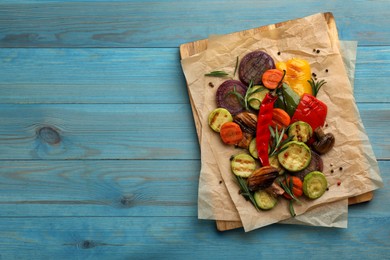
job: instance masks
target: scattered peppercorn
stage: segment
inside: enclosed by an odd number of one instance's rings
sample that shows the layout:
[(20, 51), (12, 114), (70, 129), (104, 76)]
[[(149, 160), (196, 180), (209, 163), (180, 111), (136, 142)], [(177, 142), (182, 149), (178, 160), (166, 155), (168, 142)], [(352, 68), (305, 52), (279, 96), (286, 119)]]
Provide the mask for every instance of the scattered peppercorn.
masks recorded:
[(328, 70), (328, 69), (326, 69), (325, 71), (327, 74)]
[(210, 81), (208, 85), (213, 88), (214, 86), (215, 85), (211, 82)]
[(331, 173), (334, 173), (334, 170), (332, 168)]
[(316, 52), (316, 49), (313, 49), (313, 52)]
[(328, 124), (326, 122), (325, 127), (328, 127)]
[(282, 54), (281, 53), (280, 50), (277, 54), (278, 55)]
[(339, 170), (342, 171), (343, 169), (343, 167), (340, 167)]
[(222, 184), (222, 181), (219, 181), (219, 184)]
[(318, 76), (313, 72), (312, 75), (314, 77)]
[(329, 188), (326, 188), (326, 191), (329, 191)]
[(338, 181), (337, 184), (337, 186), (340, 186), (341, 185), (341, 181)]
[(333, 165), (333, 163), (330, 163), (331, 168)]
[(320, 50), (316, 50), (316, 53), (320, 53)]

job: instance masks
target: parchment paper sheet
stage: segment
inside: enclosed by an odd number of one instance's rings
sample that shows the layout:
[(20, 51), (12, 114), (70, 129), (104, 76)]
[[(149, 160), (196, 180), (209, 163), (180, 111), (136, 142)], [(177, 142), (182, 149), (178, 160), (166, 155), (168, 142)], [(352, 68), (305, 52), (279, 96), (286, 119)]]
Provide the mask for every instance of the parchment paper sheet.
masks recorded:
[[(200, 197), (199, 204), (203, 205), (199, 217), (222, 220), (241, 220), (246, 232), (267, 225), (289, 219), (290, 215), (286, 200), (281, 200), (276, 208), (270, 211), (257, 212), (238, 192), (238, 187), (230, 170), (229, 157), (239, 151), (235, 148), (225, 145), (220, 141), (219, 136), (207, 126), (207, 115), (216, 107), (215, 100), (215, 89), (208, 86), (210, 79), (203, 76), (205, 72), (216, 70), (222, 70), (233, 73), (236, 57), (242, 58), (248, 52), (259, 49), (268, 52), (276, 61), (285, 60), (294, 57), (300, 57), (309, 60), (313, 71), (319, 79), (324, 78), (328, 83), (321, 90), (318, 97), (328, 105), (328, 126), (325, 130), (332, 132), (336, 138), (336, 144), (333, 150), (323, 157), (324, 161), (324, 173), (328, 176), (329, 190), (319, 199), (312, 201), (305, 200), (302, 205), (295, 205), (296, 214), (303, 216), (309, 213), (309, 218), (305, 217), (299, 221), (299, 217), (294, 221), (306, 224), (328, 226), (345, 226), (346, 199), (382, 187), (382, 182), (374, 155), (357, 110), (353, 96), (352, 88), (348, 78), (338, 46), (338, 42), (332, 42), (329, 37), (327, 24), (322, 15), (318, 14), (301, 19), (297, 19), (283, 26), (251, 35), (230, 35), (213, 37), (209, 39), (208, 49), (203, 53), (191, 57), (182, 61), (183, 70), (187, 80), (190, 97), (194, 104), (194, 112), (200, 120), (197, 128), (200, 138), (202, 167), (199, 186), (199, 194), (203, 194), (203, 198), (216, 198), (210, 205)], [(327, 204), (328, 214), (311, 214), (309, 210), (318, 210), (323, 213), (319, 206)], [(214, 85), (219, 86), (223, 79), (213, 80)], [(215, 175), (220, 180), (214, 184), (209, 181), (215, 182)], [(226, 193), (226, 188), (230, 196), (219, 196)], [(312, 49), (319, 49), (320, 53), (315, 53)], [(204, 190), (210, 185), (216, 188)], [(217, 197), (212, 195), (216, 192), (221, 192)], [(224, 205), (216, 210), (215, 205)], [(333, 210), (333, 208), (342, 209), (342, 212)], [(330, 202), (336, 203), (334, 207), (330, 206)], [(335, 171), (331, 173), (331, 163)], [(325, 74), (325, 68), (330, 71)], [(337, 169), (343, 167), (342, 172)], [(281, 51), (281, 55), (276, 54)]]

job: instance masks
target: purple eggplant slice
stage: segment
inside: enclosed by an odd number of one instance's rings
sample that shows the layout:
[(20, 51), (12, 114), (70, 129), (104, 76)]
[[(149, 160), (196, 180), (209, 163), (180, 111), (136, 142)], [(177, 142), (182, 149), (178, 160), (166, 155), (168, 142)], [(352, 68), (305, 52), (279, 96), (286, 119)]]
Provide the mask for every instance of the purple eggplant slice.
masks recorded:
[(240, 81), (249, 86), (250, 81), (253, 80), (253, 85), (261, 84), (262, 80), (262, 76), (265, 71), (269, 69), (274, 69), (275, 65), (274, 61), (271, 56), (266, 53), (262, 51), (254, 51), (245, 55), (242, 59), (240, 63), (238, 72)]
[(235, 115), (243, 111), (244, 111), (243, 99), (247, 90), (247, 86), (246, 86), (241, 82), (237, 80), (227, 80), (221, 84), (217, 90), (216, 94), (217, 106), (223, 108), (227, 109), (232, 115)]

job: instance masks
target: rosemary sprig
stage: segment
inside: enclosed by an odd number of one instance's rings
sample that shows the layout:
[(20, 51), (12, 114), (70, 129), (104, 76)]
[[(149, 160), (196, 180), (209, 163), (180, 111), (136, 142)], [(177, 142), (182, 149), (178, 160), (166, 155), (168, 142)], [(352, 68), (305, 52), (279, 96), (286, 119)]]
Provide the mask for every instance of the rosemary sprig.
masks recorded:
[(270, 134), (271, 132), (272, 141), (270, 150), (269, 157), (276, 155), (287, 149), (287, 147), (280, 149), (283, 145), (287, 143), (293, 139), (293, 136), (289, 136), (287, 139), (283, 140), (283, 136), (286, 130), (286, 128), (282, 128), (282, 129), (280, 132), (280, 134), (276, 125), (275, 131), (271, 126), (269, 126)]
[(239, 58), (237, 55), (236, 60), (236, 62), (234, 71), (233, 75), (234, 77), (237, 71), (238, 67), (238, 65)]
[(244, 108), (248, 111), (249, 110), (248, 103), (249, 105), (248, 99), (250, 95), (252, 95), (253, 80), (251, 80), (249, 84), (248, 88), (245, 94), (244, 101), (244, 106), (245, 104)]
[(325, 80), (317, 81), (316, 79), (312, 78), (309, 80), (308, 81), (311, 86), (313, 94), (313, 96), (317, 96), (318, 93), (322, 86), (327, 83)]
[(242, 177), (236, 175), (237, 180), (240, 188), (240, 193), (245, 199), (250, 201), (258, 211), (260, 210), (251, 192), (250, 192), (246, 182)]
[(230, 95), (234, 95), (238, 100), (243, 107), (246, 107), (245, 97), (240, 94), (242, 93), (237, 92), (235, 84), (232, 91), (227, 92), (224, 98), (225, 98)]
[(290, 178), (290, 182), (288, 182), (288, 185), (286, 185), (287, 181), (288, 180), (286, 174), (284, 177), (284, 181), (283, 181), (279, 179), (279, 184), (290, 197), (292, 198), (289, 203), (289, 208), (291, 216), (294, 217), (296, 216), (293, 204), (294, 201), (300, 204), (302, 204), (301, 203), (293, 193), (292, 191), (293, 189), (293, 182), (292, 178)]
[(223, 71), (212, 71), (212, 72), (205, 74), (205, 76), (216, 77), (225, 77), (229, 75), (229, 74)]
[(225, 97), (225, 98), (230, 95), (232, 95), (236, 96), (239, 101), (244, 109), (248, 111), (249, 109), (249, 103), (248, 96), (252, 94), (251, 89), (252, 89), (253, 81), (251, 81), (245, 94), (245, 96), (244, 96), (240, 93), (236, 91), (236, 86), (233, 86), (233, 90), (228, 92)]

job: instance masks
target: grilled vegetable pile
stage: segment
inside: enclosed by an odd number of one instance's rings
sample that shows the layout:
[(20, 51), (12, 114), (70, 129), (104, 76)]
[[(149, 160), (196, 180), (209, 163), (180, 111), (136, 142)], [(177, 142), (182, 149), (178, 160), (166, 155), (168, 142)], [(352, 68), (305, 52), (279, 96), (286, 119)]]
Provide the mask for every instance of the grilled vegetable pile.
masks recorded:
[[(327, 106), (316, 97), (319, 90), (326, 82), (322, 80), (318, 82), (313, 78), (309, 62), (305, 60), (296, 58), (283, 62), (275, 63), (272, 57), (263, 51), (253, 51), (244, 56), (238, 66), (238, 79), (227, 79), (218, 88), (216, 92), (216, 109), (211, 111), (208, 120), (209, 126), (220, 135), (221, 141), (228, 145), (233, 145), (241, 149), (231, 157), (231, 169), (236, 178), (242, 194), (257, 210), (270, 210), (276, 205), (279, 199), (289, 199), (289, 208), (291, 215), (295, 216), (293, 202), (302, 203), (298, 198), (302, 196), (308, 199), (319, 199), (327, 190), (327, 181), (323, 172), (323, 164), (321, 156), (331, 150), (335, 142), (333, 134), (324, 132), (324, 127), (327, 114)], [(229, 74), (220, 71), (206, 74), (206, 76), (225, 76)]]

